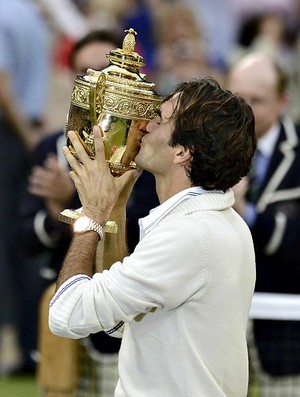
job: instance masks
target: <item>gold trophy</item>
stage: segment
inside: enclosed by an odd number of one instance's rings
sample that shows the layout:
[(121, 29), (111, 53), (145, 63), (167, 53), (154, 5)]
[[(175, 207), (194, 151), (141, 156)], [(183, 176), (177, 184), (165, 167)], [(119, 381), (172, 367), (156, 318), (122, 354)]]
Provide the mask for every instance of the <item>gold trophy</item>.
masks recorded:
[[(134, 159), (139, 149), (140, 140), (132, 126), (134, 120), (143, 120), (147, 121), (155, 117), (162, 100), (155, 90), (155, 84), (148, 81), (145, 75), (139, 72), (140, 67), (144, 66), (143, 57), (134, 51), (136, 42), (135, 38), (136, 32), (130, 27), (123, 41), (122, 49), (114, 49), (107, 55), (109, 66), (101, 71), (88, 69), (86, 75), (76, 77), (74, 83), (69, 111), (66, 124), (66, 135), (69, 130), (75, 130), (85, 149), (92, 159), (95, 153), (93, 134), (93, 126), (98, 125), (102, 128), (106, 160), (113, 175), (118, 176), (132, 168), (137, 168)], [(77, 209), (67, 209), (61, 212), (59, 219), (64, 222), (72, 225), (81, 214), (82, 208)], [(117, 232), (117, 226), (114, 221), (110, 220), (105, 225), (105, 232)], [(67, 137), (67, 145), (76, 158), (76, 153)]]

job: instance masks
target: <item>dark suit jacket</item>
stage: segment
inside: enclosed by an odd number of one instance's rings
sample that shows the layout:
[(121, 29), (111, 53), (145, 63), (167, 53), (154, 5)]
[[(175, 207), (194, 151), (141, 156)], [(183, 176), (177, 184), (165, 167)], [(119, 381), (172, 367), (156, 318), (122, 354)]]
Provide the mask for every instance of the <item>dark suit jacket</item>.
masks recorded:
[[(252, 229), (252, 233), (256, 254), (257, 274), (256, 291), (296, 294), (300, 293), (300, 130), (294, 126), (289, 119), (284, 119), (282, 123), (279, 137), (264, 180), (260, 189), (258, 198), (256, 203), (257, 217), (255, 224)], [(263, 368), (272, 375), (282, 375), (300, 373), (300, 322), (293, 321), (254, 320), (254, 333)]]
[[(72, 238), (72, 231), (70, 226), (58, 221), (56, 222), (51, 218), (48, 212), (43, 199), (26, 192), (22, 199), (18, 208), (20, 241), (24, 249), (29, 255), (33, 255), (42, 252), (48, 251), (50, 255), (50, 261), (49, 265), (54, 272), (54, 279), (61, 266), (62, 262)], [(42, 165), (50, 152), (57, 155), (61, 166), (69, 168), (62, 152), (62, 147), (65, 143), (65, 138), (62, 131), (59, 131), (44, 138), (40, 143), (33, 154), (32, 159), (32, 165)], [(76, 193), (69, 204), (68, 208), (79, 208), (81, 205)]]

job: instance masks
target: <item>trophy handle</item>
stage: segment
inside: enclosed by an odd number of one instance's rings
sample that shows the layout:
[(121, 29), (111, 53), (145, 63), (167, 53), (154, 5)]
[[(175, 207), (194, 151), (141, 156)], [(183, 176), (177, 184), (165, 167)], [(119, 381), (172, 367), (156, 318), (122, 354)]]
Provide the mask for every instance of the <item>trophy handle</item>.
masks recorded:
[(88, 68), (88, 73), (90, 76), (90, 80), (89, 99), (90, 119), (91, 123), (91, 129), (97, 123), (96, 104), (96, 94), (97, 84), (99, 77), (93, 70), (89, 69)]
[(97, 110), (99, 114), (103, 106), (103, 96), (105, 88), (105, 84), (106, 78), (104, 73), (100, 73), (92, 69), (88, 69), (87, 72), (90, 77), (89, 96), (89, 104), (90, 114), (91, 128), (98, 123)]

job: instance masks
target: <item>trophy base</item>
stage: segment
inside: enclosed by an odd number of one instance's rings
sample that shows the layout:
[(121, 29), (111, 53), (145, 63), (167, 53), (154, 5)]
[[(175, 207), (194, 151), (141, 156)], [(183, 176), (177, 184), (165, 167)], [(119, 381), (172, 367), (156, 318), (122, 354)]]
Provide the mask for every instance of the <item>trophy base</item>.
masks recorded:
[[(66, 209), (60, 213), (59, 217), (59, 221), (71, 225), (73, 225), (77, 219), (81, 216), (82, 212), (82, 208), (78, 208), (80, 209)], [(112, 220), (108, 220), (103, 228), (104, 232), (109, 233), (117, 233), (118, 229), (118, 224), (114, 221)]]

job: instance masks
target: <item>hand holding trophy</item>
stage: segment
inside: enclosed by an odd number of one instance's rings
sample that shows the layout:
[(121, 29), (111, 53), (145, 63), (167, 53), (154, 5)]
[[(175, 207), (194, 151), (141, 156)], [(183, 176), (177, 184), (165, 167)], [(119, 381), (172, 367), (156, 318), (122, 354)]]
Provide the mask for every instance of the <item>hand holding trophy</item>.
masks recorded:
[[(102, 129), (106, 160), (110, 168), (112, 175), (117, 176), (121, 175), (128, 170), (136, 167), (134, 159), (140, 148), (140, 142), (145, 128), (146, 122), (154, 117), (163, 99), (156, 92), (154, 83), (147, 81), (146, 76), (139, 72), (139, 68), (144, 66), (143, 57), (134, 51), (136, 32), (130, 27), (123, 41), (122, 49), (115, 49), (107, 55), (109, 66), (101, 71), (88, 69), (86, 75), (76, 77), (74, 83), (69, 111), (66, 124), (66, 135), (69, 130), (75, 131), (87, 153), (93, 159), (95, 152), (93, 138), (93, 128), (96, 124)], [(73, 224), (81, 214), (82, 208), (77, 209), (67, 209), (61, 212), (59, 219), (63, 222)], [(117, 232), (117, 225), (111, 220), (106, 223), (106, 232)], [(72, 154), (76, 157), (76, 152), (67, 137), (67, 144)]]

